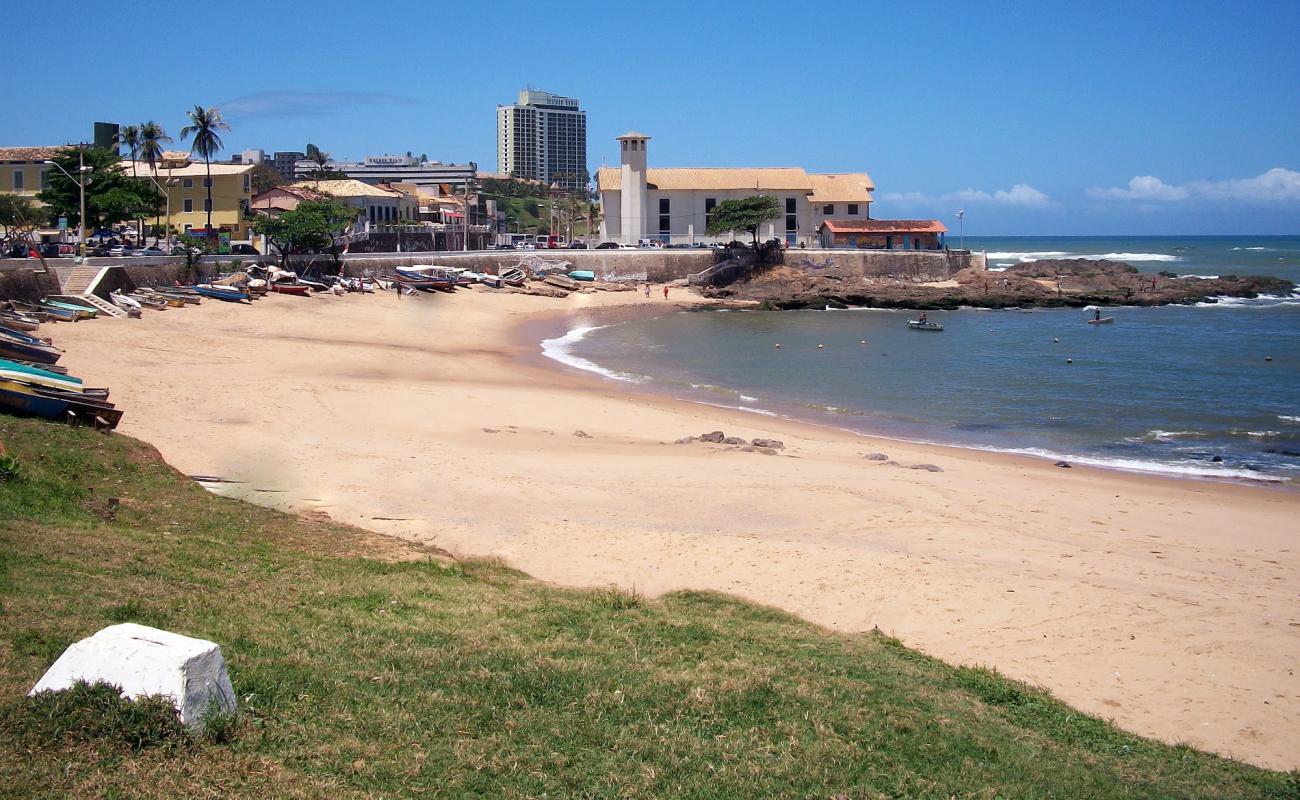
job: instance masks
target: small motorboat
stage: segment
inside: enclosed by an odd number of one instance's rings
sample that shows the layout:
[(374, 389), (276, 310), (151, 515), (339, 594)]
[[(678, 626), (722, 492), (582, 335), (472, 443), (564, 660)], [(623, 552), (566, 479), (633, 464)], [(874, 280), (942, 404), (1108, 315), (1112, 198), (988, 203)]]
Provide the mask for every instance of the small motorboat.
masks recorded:
[(142, 305), (138, 300), (118, 292), (112, 291), (109, 296), (112, 303), (126, 312), (129, 317), (138, 318), (142, 316)]
[(0, 336), (0, 357), (13, 361), (23, 361), (41, 364), (55, 364), (62, 355), (62, 351), (34, 337), (21, 337), (6, 334)]
[(14, 312), (0, 312), (0, 325), (12, 329), (23, 331), (35, 331), (39, 328), (40, 321), (34, 317), (26, 314), (22, 314)]
[(944, 326), (939, 323), (917, 320), (909, 320), (907, 324), (910, 329), (925, 331), (929, 331), (940, 332), (944, 330)]
[(45, 298), (40, 305), (49, 313), (70, 312), (73, 320), (94, 319), (98, 316), (98, 310), (85, 305), (64, 302), (60, 300)]
[(498, 275), (502, 283), (509, 286), (522, 286), (526, 279), (526, 274), (522, 269), (515, 267), (499, 267)]
[(1101, 318), (1096, 318), (1088, 320), (1088, 324), (1093, 325), (1106, 324), (1110, 324), (1114, 322), (1115, 317), (1103, 317)]
[(569, 277), (579, 281), (590, 282), (595, 280), (595, 275), (594, 271), (588, 270), (573, 270), (567, 273)]
[(305, 284), (291, 283), (271, 283), (268, 288), (271, 292), (289, 295), (306, 296), (310, 293), (310, 287)]

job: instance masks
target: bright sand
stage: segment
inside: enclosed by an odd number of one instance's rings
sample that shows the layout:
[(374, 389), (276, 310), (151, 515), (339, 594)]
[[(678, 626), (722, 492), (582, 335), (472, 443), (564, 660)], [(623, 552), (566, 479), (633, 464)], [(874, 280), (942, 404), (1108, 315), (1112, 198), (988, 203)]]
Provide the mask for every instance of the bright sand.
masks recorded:
[[(1300, 492), (1065, 468), (1032, 459), (859, 437), (844, 432), (638, 393), (635, 387), (543, 365), (517, 328), (542, 316), (622, 304), (666, 305), (658, 289), (649, 302), (637, 292), (575, 295), (563, 300), (474, 290), (434, 296), (269, 297), (248, 308), (215, 302), (123, 320), (58, 325), (43, 331), (68, 351), (63, 362), (91, 385), (107, 385), (126, 414), (120, 430), (154, 444), (183, 472), (245, 481), (221, 485), (223, 493), (298, 512), (316, 511), (383, 533), (424, 541), (462, 556), (497, 557), (543, 580), (578, 586), (617, 585), (651, 595), (682, 588), (719, 590), (784, 609), (841, 632), (880, 629), (949, 662), (989, 665), (1136, 732), (1204, 748), (1275, 768), (1300, 768)], [(717, 429), (738, 437), (776, 437), (786, 443), (779, 456), (674, 439)], [(878, 450), (903, 465), (935, 464), (942, 472), (905, 469), (861, 457)], [(696, 300), (675, 288), (673, 302)]]

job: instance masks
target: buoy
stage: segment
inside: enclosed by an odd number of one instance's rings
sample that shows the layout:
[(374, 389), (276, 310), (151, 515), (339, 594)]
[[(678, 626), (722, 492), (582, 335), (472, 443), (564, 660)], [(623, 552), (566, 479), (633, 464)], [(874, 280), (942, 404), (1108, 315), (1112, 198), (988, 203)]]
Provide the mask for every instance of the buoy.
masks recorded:
[(824, 345), (819, 343), (817, 347), (819, 348), (817, 349), (823, 349), (824, 347)]
[(1053, 341), (1055, 343), (1059, 343), (1059, 338), (1054, 338)]
[(1271, 356), (1265, 356), (1265, 360), (1266, 362), (1270, 362), (1273, 360)]
[(864, 345), (868, 343), (867, 342), (866, 340), (862, 340), (861, 339), (860, 344)]
[(1066, 363), (1073, 363), (1072, 358), (1067, 358), (1066, 361)]
[(781, 348), (781, 344), (780, 343), (776, 343), (774, 347), (778, 349)]

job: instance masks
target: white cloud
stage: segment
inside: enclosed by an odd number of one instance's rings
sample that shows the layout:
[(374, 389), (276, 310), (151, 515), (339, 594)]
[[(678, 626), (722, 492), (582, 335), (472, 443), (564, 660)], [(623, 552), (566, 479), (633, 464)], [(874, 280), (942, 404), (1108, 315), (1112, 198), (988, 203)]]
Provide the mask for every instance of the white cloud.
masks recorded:
[(379, 92), (268, 90), (248, 94), (219, 103), (218, 107), (230, 117), (282, 117), (287, 118), (324, 116), (363, 107), (400, 104), (412, 102), (406, 98)]
[(1172, 185), (1154, 176), (1138, 176), (1131, 179), (1126, 187), (1090, 188), (1087, 193), (1090, 197), (1105, 199), (1176, 202), (1192, 200), (1210, 200), (1254, 203), (1300, 201), (1300, 172), (1279, 167), (1275, 167), (1255, 177), (1217, 181), (1204, 180)]
[(1033, 208), (1048, 207), (1054, 203), (1047, 194), (1027, 184), (1016, 184), (1008, 190), (997, 190), (991, 193), (983, 190), (968, 188), (933, 196), (918, 192), (886, 193), (880, 196), (880, 201), (905, 207), (972, 205), (987, 204)]

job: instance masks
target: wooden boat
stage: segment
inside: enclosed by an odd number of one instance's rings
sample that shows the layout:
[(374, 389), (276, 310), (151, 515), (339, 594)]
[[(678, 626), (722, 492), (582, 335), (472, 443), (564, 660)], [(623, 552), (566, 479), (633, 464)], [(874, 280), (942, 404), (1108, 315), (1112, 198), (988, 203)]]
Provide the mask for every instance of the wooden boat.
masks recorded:
[(453, 291), (457, 282), (457, 277), (446, 269), (432, 265), (418, 265), (409, 267), (395, 267), (398, 277), (411, 281), (426, 283), (428, 287), (422, 286), (416, 288), (430, 288), (445, 291)]
[(943, 324), (931, 322), (922, 322), (919, 320), (909, 320), (907, 324), (910, 329), (926, 331), (941, 332), (944, 328)]
[(543, 279), (544, 283), (560, 288), (572, 291), (578, 289), (578, 282), (569, 276), (557, 273), (548, 275)]
[(1104, 318), (1094, 319), (1088, 320), (1088, 324), (1093, 325), (1106, 324), (1110, 324), (1114, 322), (1115, 317), (1102, 317)]
[(41, 305), (48, 313), (71, 312), (73, 320), (92, 319), (98, 317), (98, 310), (79, 304), (71, 304), (56, 300), (47, 299), (42, 301)]
[(17, 329), (11, 328), (5, 325), (0, 325), (0, 336), (4, 336), (33, 344), (41, 344), (48, 345), (53, 342), (48, 338), (34, 336), (29, 332)]
[(0, 325), (13, 330), (28, 331), (35, 331), (39, 328), (40, 321), (32, 317), (10, 312), (0, 312)]
[(64, 374), (57, 373), (22, 363), (0, 358), (0, 379), (10, 380), (53, 388), (80, 392), (84, 390), (82, 379)]
[(249, 299), (247, 293), (233, 287), (216, 286), (211, 284), (199, 284), (191, 287), (198, 295), (228, 302), (242, 302)]
[(105, 399), (81, 393), (46, 388), (19, 381), (0, 379), (0, 408), (12, 412), (68, 421), (76, 424), (85, 423), (109, 429), (115, 428), (120, 421), (123, 412)]
[(526, 274), (522, 269), (515, 267), (499, 267), (498, 275), (502, 283), (511, 286), (522, 286), (526, 279)]
[(567, 273), (569, 277), (575, 280), (588, 282), (596, 280), (594, 271), (588, 270), (573, 270)]
[(35, 363), (56, 363), (62, 355), (62, 351), (43, 341), (34, 337), (5, 334), (0, 334), (0, 358), (16, 361), (25, 361)]
[(12, 363), (20, 364), (27, 367), (33, 367), (41, 369), (45, 371), (62, 375), (67, 375), (69, 371), (67, 367), (53, 364), (43, 363), (36, 363), (22, 360), (10, 359)]
[(273, 283), (268, 286), (270, 292), (290, 295), (307, 296), (311, 288), (304, 284), (288, 283)]
[[(142, 307), (154, 310), (166, 310), (169, 306), (168, 302), (156, 296), (132, 293), (129, 297), (139, 303)], [(184, 302), (178, 300), (177, 303), (182, 306)]]

